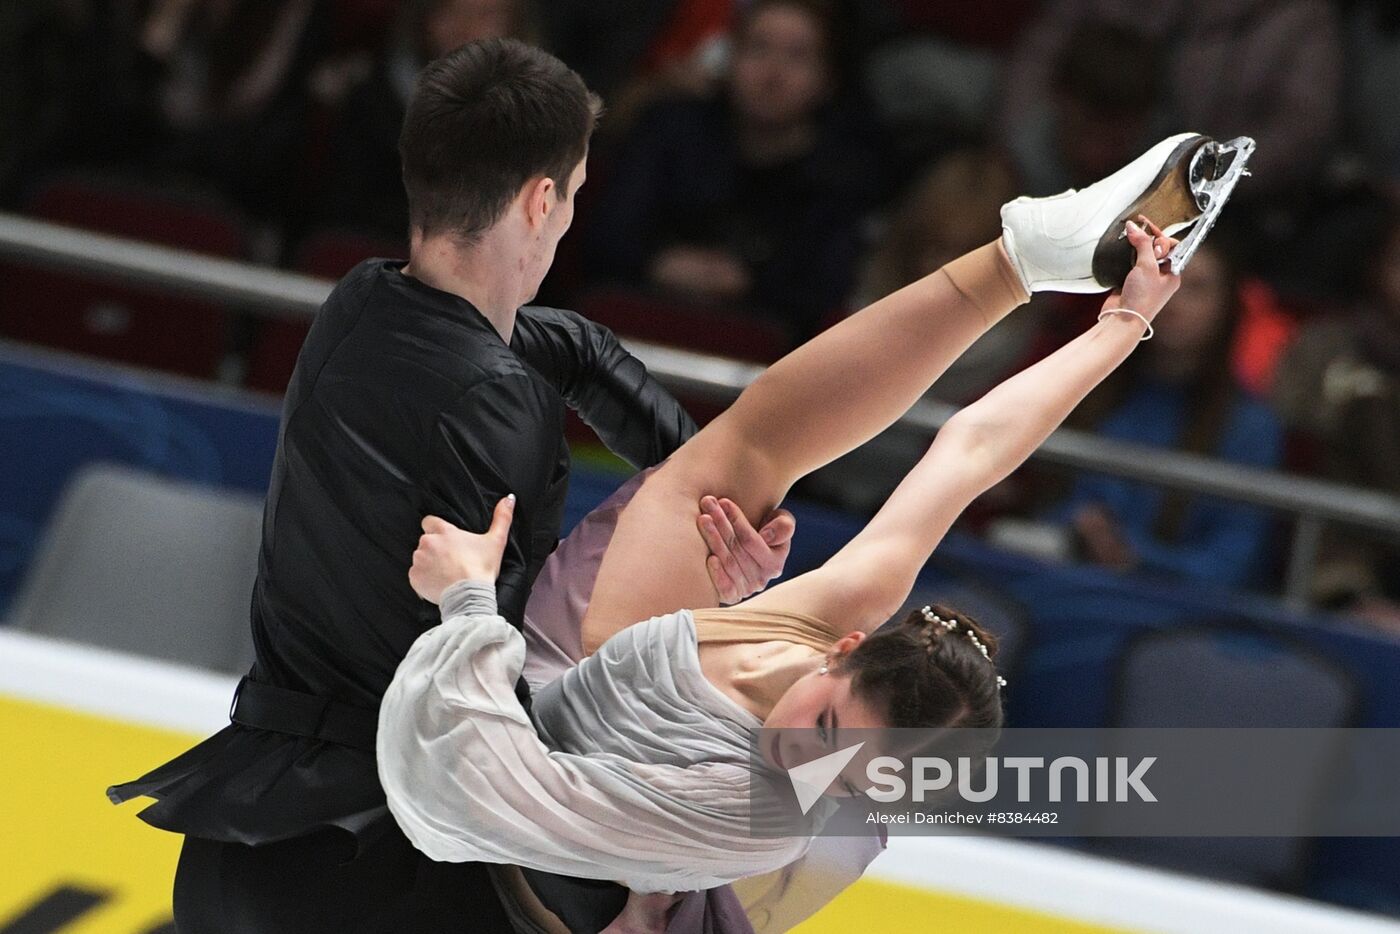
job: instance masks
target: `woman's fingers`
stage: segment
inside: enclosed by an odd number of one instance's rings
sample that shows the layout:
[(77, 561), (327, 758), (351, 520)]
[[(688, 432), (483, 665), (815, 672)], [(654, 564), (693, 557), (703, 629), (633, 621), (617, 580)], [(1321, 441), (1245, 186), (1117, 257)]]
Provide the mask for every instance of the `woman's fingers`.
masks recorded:
[(1140, 225), (1153, 237), (1154, 252), (1158, 260), (1163, 260), (1179, 244), (1179, 240), (1169, 236), (1159, 227), (1144, 215), (1139, 215)]
[(512, 521), (516, 499), (514, 494), (509, 494), (497, 502), (493, 515), (492, 522), (487, 534), (495, 536), (503, 542), (506, 538)]
[(762, 539), (771, 546), (776, 548), (790, 543), (795, 533), (796, 519), (790, 511), (779, 508), (770, 513), (760, 531)]
[(719, 505), (733, 531), (732, 549), (742, 568), (745, 578), (752, 588), (751, 593), (763, 586), (774, 575), (769, 573), (768, 567), (771, 549), (769, 545), (752, 525), (737, 504), (727, 499), (720, 499)]
[(738, 602), (743, 596), (739, 589), (724, 569), (722, 562), (715, 555), (709, 555), (707, 559), (707, 569), (718, 594), (720, 603), (726, 605)]
[(1153, 247), (1154, 241), (1153, 237), (1132, 220), (1126, 223), (1127, 238), (1137, 253), (1137, 264), (1140, 268), (1156, 270), (1157, 262)]
[(701, 506), (706, 510), (698, 517), (697, 524), (710, 555), (707, 558), (707, 567), (721, 604), (727, 605), (739, 602), (751, 592), (742, 574), (741, 569), (730, 548), (727, 534), (722, 530), (716, 520), (717, 514), (720, 522), (726, 521), (715, 503)]
[[(762, 585), (762, 579), (758, 577), (756, 568), (751, 560), (747, 560), (738, 530), (731, 517), (739, 511), (725, 509), (723, 502), (712, 496), (705, 496), (701, 502), (702, 510), (714, 524), (718, 545), (710, 549), (721, 562), (728, 576), (738, 590), (736, 601), (753, 593)], [(742, 518), (742, 513), (738, 513), (741, 526), (747, 526), (747, 521)]]

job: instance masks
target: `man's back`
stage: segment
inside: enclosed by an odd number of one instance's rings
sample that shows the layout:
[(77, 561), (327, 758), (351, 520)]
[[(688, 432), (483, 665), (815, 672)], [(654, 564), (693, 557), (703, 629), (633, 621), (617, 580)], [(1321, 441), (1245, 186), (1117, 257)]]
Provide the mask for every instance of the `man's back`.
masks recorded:
[(371, 261), (352, 270), (323, 307), (304, 346), (287, 395), (267, 506), (252, 617), (258, 657), (253, 678), (364, 707), (374, 707), (412, 641), (437, 621), (433, 609), (415, 596), (406, 577), (423, 515), (437, 514), (468, 527), (480, 526), (501, 494), (518, 491), (521, 501), (512, 535), (517, 551), (514, 576), (503, 590), (528, 593), (528, 585), (556, 541), (567, 475), (567, 451), (563, 439), (563, 404), (553, 387), (521, 360), (467, 302), (420, 284), (386, 261)]

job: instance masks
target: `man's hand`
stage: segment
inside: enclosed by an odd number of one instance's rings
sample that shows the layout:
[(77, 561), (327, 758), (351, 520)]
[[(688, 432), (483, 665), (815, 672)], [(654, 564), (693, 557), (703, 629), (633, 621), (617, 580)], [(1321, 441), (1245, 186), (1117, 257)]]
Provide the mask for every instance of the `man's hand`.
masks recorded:
[(775, 509), (766, 519), (760, 530), (755, 530), (738, 506), (730, 500), (706, 496), (701, 499), (697, 526), (711, 554), (707, 559), (707, 569), (722, 605), (734, 604), (758, 592), (783, 572), (795, 529), (795, 518), (786, 509)]
[(467, 532), (438, 517), (426, 516), (422, 523), (423, 532), (408, 575), (410, 583), (418, 596), (439, 605), (443, 591), (461, 580), (493, 582), (498, 577), (516, 500), (512, 494), (499, 501), (495, 509), (490, 527), (483, 535)]

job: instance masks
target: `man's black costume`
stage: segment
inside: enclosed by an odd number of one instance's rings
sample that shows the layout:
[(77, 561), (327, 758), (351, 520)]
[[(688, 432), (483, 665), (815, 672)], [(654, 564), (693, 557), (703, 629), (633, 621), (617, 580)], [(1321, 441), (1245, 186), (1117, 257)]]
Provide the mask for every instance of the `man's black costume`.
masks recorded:
[[(500, 613), (519, 627), (531, 585), (558, 539), (570, 463), (564, 436), (566, 406), (577, 411), (613, 451), (639, 468), (660, 462), (696, 431), (693, 421), (607, 330), (570, 312), (534, 307), (520, 309), (509, 345), (470, 303), (404, 275), (398, 262), (372, 259), (344, 277), (317, 315), (285, 398), (251, 613), (257, 658), (237, 697), (230, 726), (140, 779), (108, 790), (114, 802), (145, 794), (160, 799), (139, 815), (152, 825), (188, 835), (176, 887), (177, 920), (185, 930), (260, 930), (288, 904), (306, 910), (298, 931), (379, 929), (390, 930), (493, 931), (505, 923), (482, 866), (431, 864), (410, 848), (388, 812), (376, 772), (373, 748), (374, 712), (401, 659), (418, 635), (439, 622), (435, 608), (416, 597), (406, 578), (424, 514), (434, 514), (468, 530), (485, 530), (498, 499), (513, 491), (519, 498), (498, 584)], [(318, 872), (357, 853), (360, 876), (327, 883)], [(554, 908), (568, 884), (530, 876)], [(249, 909), (247, 916), (230, 917), (229, 891)]]

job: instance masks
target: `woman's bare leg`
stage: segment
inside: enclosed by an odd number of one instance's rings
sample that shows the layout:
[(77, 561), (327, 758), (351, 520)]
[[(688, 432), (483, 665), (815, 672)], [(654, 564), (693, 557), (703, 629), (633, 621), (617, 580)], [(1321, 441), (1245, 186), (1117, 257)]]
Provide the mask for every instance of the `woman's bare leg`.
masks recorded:
[(583, 627), (583, 648), (589, 653), (616, 631), (640, 619), (682, 608), (716, 606), (716, 595), (705, 568), (706, 549), (695, 529), (698, 498), (712, 491), (732, 498), (750, 518), (761, 517), (778, 503), (795, 480), (870, 439), (898, 419), (975, 340), (1028, 297), (999, 241), (975, 250), (921, 280), (877, 302), (814, 338), (773, 365), (724, 413), (678, 451), (646, 481), (622, 513), (599, 571)]

